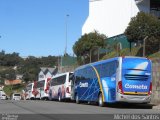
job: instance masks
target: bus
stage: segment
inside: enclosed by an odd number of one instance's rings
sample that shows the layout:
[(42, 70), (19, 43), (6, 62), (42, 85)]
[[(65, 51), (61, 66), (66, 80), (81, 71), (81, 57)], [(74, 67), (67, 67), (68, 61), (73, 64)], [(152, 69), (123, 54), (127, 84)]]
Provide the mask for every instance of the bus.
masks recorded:
[(118, 57), (100, 61), (98, 62), (92, 63), (78, 67), (75, 71), (72, 80), (73, 82), (72, 99), (76, 101), (76, 103), (80, 103), (81, 101), (92, 102), (97, 102), (100, 106), (104, 106), (105, 103), (125, 102), (132, 103), (149, 103), (151, 99), (152, 85), (151, 64), (152, 64), (150, 60), (146, 58), (140, 57), (124, 56), (126, 57)]
[(70, 99), (71, 97), (71, 83), (70, 76), (74, 73), (72, 72), (68, 72), (64, 73), (58, 74), (53, 77), (52, 78), (50, 82), (49, 95), (49, 99), (51, 100), (58, 99), (56, 100), (60, 101), (67, 99)]
[(28, 100), (33, 100), (35, 98), (34, 91), (34, 83), (30, 83), (26, 86), (25, 93), (25, 99)]
[(52, 79), (50, 78), (46, 78), (46, 79), (38, 81), (37, 80), (34, 87), (37, 94), (36, 93), (35, 99), (37, 99), (48, 100), (49, 94), (49, 81)]

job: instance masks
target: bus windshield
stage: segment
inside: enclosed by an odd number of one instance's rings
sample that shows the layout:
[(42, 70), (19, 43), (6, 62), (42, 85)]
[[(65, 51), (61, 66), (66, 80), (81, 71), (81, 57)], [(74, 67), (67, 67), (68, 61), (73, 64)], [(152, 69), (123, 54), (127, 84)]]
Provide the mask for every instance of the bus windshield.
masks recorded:
[(122, 69), (131, 70), (135, 70), (144, 71), (147, 70), (145, 71), (149, 70), (147, 71), (151, 70), (151, 68), (150, 61), (147, 59), (141, 58), (143, 59), (137, 58), (123, 58), (123, 59), (122, 63), (123, 61), (122, 68)]

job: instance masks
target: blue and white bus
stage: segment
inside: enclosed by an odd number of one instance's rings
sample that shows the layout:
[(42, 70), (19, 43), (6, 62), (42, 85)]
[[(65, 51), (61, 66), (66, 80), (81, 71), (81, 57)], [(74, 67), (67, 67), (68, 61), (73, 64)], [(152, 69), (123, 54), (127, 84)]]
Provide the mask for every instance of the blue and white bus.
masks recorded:
[(93, 63), (78, 67), (75, 71), (73, 77), (73, 84), (72, 97), (78, 104), (80, 101), (84, 101), (91, 102), (91, 101), (98, 102), (99, 106), (104, 106), (104, 103), (109, 102), (107, 103), (122, 102), (143, 103), (149, 103), (151, 99), (152, 83), (151, 66), (151, 62), (149, 59), (140, 57), (135, 57), (127, 56), (125, 57), (118, 57)]

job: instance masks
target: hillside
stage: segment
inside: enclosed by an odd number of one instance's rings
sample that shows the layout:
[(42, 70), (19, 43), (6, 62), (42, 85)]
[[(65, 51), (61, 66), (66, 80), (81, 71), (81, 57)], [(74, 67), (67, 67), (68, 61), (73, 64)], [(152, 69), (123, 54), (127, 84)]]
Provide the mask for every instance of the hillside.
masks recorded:
[[(132, 49), (131, 53), (129, 48), (121, 49), (123, 50), (119, 51), (119, 53), (116, 52), (118, 51), (114, 51), (109, 53), (104, 56), (103, 56), (102, 60), (112, 58), (118, 56), (142, 56), (143, 51), (142, 48), (143, 47), (136, 47), (132, 48)], [(160, 57), (160, 52), (156, 52), (156, 53), (146, 56), (148, 58), (156, 58)]]

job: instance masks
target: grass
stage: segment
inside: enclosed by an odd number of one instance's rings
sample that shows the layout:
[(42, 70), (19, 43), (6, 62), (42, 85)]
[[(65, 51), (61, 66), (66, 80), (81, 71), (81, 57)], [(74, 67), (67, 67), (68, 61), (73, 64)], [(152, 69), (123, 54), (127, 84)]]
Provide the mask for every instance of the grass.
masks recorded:
[(153, 54), (148, 56), (148, 58), (160, 58), (160, 52), (157, 52)]
[[(121, 56), (142, 56), (142, 52), (143, 52), (141, 47), (136, 47), (132, 48), (132, 49), (131, 53), (129, 48), (123, 49), (120, 51), (119, 52), (115, 51), (109, 53), (105, 55), (102, 59), (102, 60), (111, 58)], [(148, 58), (152, 58), (150, 59), (155, 58), (160, 58), (160, 52), (157, 52), (148, 56), (146, 57)]]
[(104, 59), (102, 60), (107, 59), (120, 56), (137, 56), (138, 52), (140, 48), (141, 47), (134, 47), (136, 48), (132, 48), (131, 53), (129, 48), (122, 49), (121, 51), (118, 52), (116, 51), (111, 52), (107, 54), (101, 59)]

